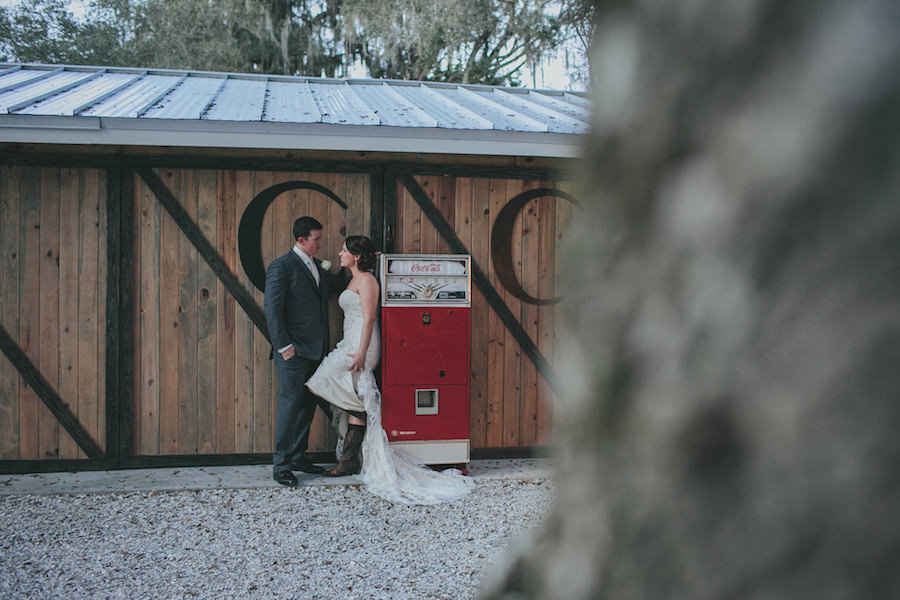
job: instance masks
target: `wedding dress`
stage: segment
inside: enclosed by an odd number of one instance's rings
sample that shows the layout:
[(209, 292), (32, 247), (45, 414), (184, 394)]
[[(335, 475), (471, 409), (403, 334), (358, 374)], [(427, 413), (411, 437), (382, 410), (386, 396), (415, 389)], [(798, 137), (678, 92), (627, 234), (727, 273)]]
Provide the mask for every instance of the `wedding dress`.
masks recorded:
[(362, 306), (359, 295), (352, 290), (344, 290), (337, 300), (344, 313), (343, 336), (334, 350), (329, 353), (307, 383), (307, 387), (339, 409), (336, 422), (344, 410), (364, 410), (367, 415), (367, 426), (362, 446), (362, 466), (360, 477), (372, 493), (388, 500), (410, 504), (432, 504), (452, 501), (467, 495), (475, 484), (458, 470), (452, 469), (436, 472), (390, 446), (381, 423), (381, 396), (372, 372), (380, 357), (380, 333), (376, 323), (367, 352), (364, 371), (349, 371), (352, 360), (348, 355), (358, 351), (363, 324)]

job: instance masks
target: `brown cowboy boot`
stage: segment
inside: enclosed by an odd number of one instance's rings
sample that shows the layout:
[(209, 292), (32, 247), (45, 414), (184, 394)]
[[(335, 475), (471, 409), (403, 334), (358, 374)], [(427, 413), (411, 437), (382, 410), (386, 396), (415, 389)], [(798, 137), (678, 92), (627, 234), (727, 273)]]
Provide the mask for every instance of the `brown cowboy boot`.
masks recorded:
[(335, 477), (360, 473), (362, 463), (361, 458), (361, 446), (365, 434), (366, 426), (360, 425), (350, 424), (347, 433), (344, 438), (344, 442), (341, 456), (338, 465), (331, 471), (324, 473), (325, 476)]

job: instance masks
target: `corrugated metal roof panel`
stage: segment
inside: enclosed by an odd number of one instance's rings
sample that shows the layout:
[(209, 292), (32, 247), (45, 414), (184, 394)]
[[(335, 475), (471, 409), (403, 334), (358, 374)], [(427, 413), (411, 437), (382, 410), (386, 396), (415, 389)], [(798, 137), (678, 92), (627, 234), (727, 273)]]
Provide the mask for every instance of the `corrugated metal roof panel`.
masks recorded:
[[(571, 156), (581, 147), (576, 137), (587, 130), (590, 114), (589, 100), (582, 94), (485, 86), (379, 80), (352, 80), (160, 70), (8, 64), (0, 64), (0, 116), (0, 139), (67, 143), (236, 147), (315, 148), (417, 152), (505, 153), (541, 156)], [(98, 118), (87, 135), (84, 121), (65, 121), (73, 116)]]
[[(4, 92), (10, 89), (23, 86), (31, 82), (50, 76), (54, 71), (28, 70), (22, 69), (19, 65), (5, 70), (0, 75), (0, 92)], [(62, 71), (61, 68), (56, 71)]]
[(590, 109), (591, 105), (589, 100), (586, 96), (582, 95), (578, 95), (568, 92), (562, 94), (566, 101), (570, 102), (585, 109)]
[(528, 100), (536, 104), (547, 107), (568, 116), (585, 123), (589, 122), (591, 113), (589, 109), (572, 102), (563, 94), (540, 93), (528, 91)]
[(46, 77), (31, 81), (20, 87), (15, 88), (0, 94), (0, 112), (14, 112), (56, 94), (67, 90), (76, 85), (96, 76), (96, 73), (79, 71), (66, 71), (62, 70), (52, 73)]
[(448, 100), (424, 84), (419, 84), (414, 86), (406, 85), (395, 85), (394, 89), (436, 119), (440, 128), (486, 130), (493, 129), (493, 124), (488, 120), (481, 117), (463, 106)]
[(154, 104), (143, 116), (147, 118), (180, 119), (200, 119), (226, 82), (226, 78), (220, 77), (194, 76), (192, 75), (187, 77), (176, 87)]
[(312, 92), (307, 82), (292, 82), (271, 80), (268, 84), (268, 96), (263, 120), (273, 122), (296, 123), (321, 123), (322, 116), (320, 110), (313, 97)]
[(323, 123), (346, 125), (381, 125), (379, 118), (359, 97), (346, 82), (334, 81), (336, 82), (310, 82), (310, 88), (321, 113)]
[(479, 95), (478, 91), (457, 86), (450, 88), (439, 88), (435, 91), (460, 105), (468, 107), (469, 109), (493, 124), (493, 129), (509, 131), (522, 131), (545, 132), (549, 131), (549, 125), (533, 119), (521, 113)]
[(212, 120), (235, 121), (262, 121), (267, 92), (267, 81), (262, 79), (229, 78), (214, 99), (212, 104), (202, 118)]
[(418, 107), (403, 95), (396, 91), (395, 86), (391, 86), (383, 82), (374, 82), (372, 83), (356, 83), (352, 84), (353, 89), (357, 91), (359, 96), (366, 99), (367, 104), (378, 117), (381, 125), (403, 127), (418, 127), (433, 128), (438, 127), (437, 119)]
[(156, 75), (143, 75), (137, 74), (134, 78), (130, 86), (121, 90), (114, 96), (108, 97), (84, 110), (80, 115), (85, 116), (108, 117), (122, 117), (139, 118), (141, 109), (146, 107), (151, 100), (155, 101), (172, 87), (173, 83), (178, 83), (178, 78)]
[(545, 123), (549, 130), (553, 132), (562, 133), (574, 131), (587, 132), (587, 123), (569, 116), (550, 107), (522, 98), (523, 94), (510, 93), (502, 90), (495, 89), (490, 91), (480, 90), (473, 92), (490, 101), (513, 110), (518, 114), (539, 122)]
[(46, 99), (22, 108), (16, 113), (25, 114), (33, 114), (70, 116), (78, 114), (86, 108), (119, 91), (122, 87), (131, 83), (137, 76), (132, 74), (116, 73), (104, 73), (99, 76), (66, 91), (52, 96)]

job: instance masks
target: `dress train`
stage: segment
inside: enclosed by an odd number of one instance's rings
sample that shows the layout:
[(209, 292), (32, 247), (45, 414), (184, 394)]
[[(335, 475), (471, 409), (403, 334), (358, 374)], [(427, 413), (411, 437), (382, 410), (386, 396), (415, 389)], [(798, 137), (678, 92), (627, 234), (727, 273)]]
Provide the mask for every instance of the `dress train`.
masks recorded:
[[(456, 469), (434, 471), (411, 457), (391, 447), (382, 426), (381, 395), (374, 377), (373, 368), (377, 364), (380, 352), (380, 336), (375, 328), (363, 371), (351, 374), (348, 369), (353, 360), (346, 354), (357, 349), (362, 327), (362, 313), (358, 295), (346, 289), (339, 297), (339, 304), (344, 311), (344, 337), (327, 356), (307, 384), (313, 392), (336, 405), (334, 424), (340, 436), (346, 423), (346, 410), (357, 410), (360, 399), (367, 416), (367, 426), (362, 445), (362, 465), (360, 477), (370, 492), (389, 501), (410, 504), (434, 504), (453, 501), (469, 494), (475, 486), (473, 481)], [(339, 458), (341, 451), (342, 435), (336, 451)]]

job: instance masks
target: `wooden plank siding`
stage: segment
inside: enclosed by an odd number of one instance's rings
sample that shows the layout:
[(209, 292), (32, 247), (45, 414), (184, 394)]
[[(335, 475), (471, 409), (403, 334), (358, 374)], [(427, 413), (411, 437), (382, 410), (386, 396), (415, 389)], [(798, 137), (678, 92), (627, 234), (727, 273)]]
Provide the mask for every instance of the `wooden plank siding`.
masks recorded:
[[(197, 266), (197, 284), (198, 288), (197, 309), (197, 359), (196, 386), (198, 397), (205, 399), (197, 404), (197, 424), (196, 453), (201, 454), (215, 454), (216, 447), (218, 403), (210, 401), (216, 394), (202, 395), (201, 390), (216, 390), (218, 373), (217, 352), (217, 277), (201, 260)], [(205, 170), (197, 172), (197, 223), (203, 234), (214, 248), (218, 248), (217, 211), (217, 200), (216, 196), (218, 172)]]
[[(518, 343), (478, 289), (473, 289), (471, 350), (472, 354), (470, 436), (474, 450), (547, 446), (552, 432), (553, 393), (531, 360), (522, 353)], [(555, 326), (558, 309), (556, 304), (538, 305), (520, 300), (502, 286), (496, 274), (491, 255), (492, 228), (499, 211), (520, 193), (538, 188), (554, 188), (553, 182), (514, 179), (417, 176), (415, 180), (444, 217), (519, 323), (544, 356), (553, 357), (555, 342), (559, 334)], [(555, 278), (557, 259), (556, 248), (571, 212), (568, 202), (553, 196), (541, 196), (528, 202), (515, 220), (510, 249), (518, 280), (527, 293), (537, 298), (548, 299), (559, 295)], [(398, 182), (395, 253), (443, 253), (449, 251), (448, 246), (402, 184)]]
[[(77, 396), (79, 387), (79, 362), (78, 333), (79, 305), (78, 298), (80, 273), (77, 264), (72, 261), (59, 261), (59, 325), (60, 337), (58, 342), (59, 352), (59, 381), (57, 387), (59, 394), (63, 399)], [(60, 256), (69, 256), (77, 254), (80, 245), (79, 190), (80, 171), (73, 169), (62, 169), (59, 185), (60, 191), (59, 252)], [(60, 453), (63, 457), (77, 455), (77, 446), (69, 436), (63, 436), (60, 440)]]
[[(488, 342), (488, 361), (485, 366), (489, 383), (487, 419), (487, 448), (505, 447), (503, 433), (504, 402), (518, 402), (517, 394), (512, 394), (507, 398), (505, 383), (505, 373), (506, 337), (508, 332), (496, 312), (488, 308), (487, 318)], [(506, 203), (507, 195), (507, 180), (492, 180), (489, 189), (489, 211), (490, 222), (493, 223), (495, 216)], [(504, 291), (497, 278), (493, 263), (489, 253), (477, 258), (473, 258), (485, 271), (491, 285), (504, 297)], [(488, 239), (492, 236), (489, 230)]]
[[(547, 349), (546, 355), (551, 356), (554, 364), (561, 364), (566, 358), (561, 340), (569, 335), (570, 327), (565, 318), (565, 311), (552, 311), (552, 317), (544, 320), (545, 316), (542, 312), (542, 341)], [(554, 237), (553, 247), (557, 249), (566, 247), (566, 237), (571, 231), (570, 224), (576, 213), (576, 208), (571, 202), (561, 201), (552, 206), (547, 206), (546, 209), (555, 221), (555, 226), (544, 234), (545, 238)], [(562, 272), (562, 262), (565, 258), (564, 253), (556, 251), (553, 257), (553, 262), (547, 265), (553, 272), (543, 279), (542, 287), (543, 297), (560, 297), (564, 291), (558, 276), (554, 277), (553, 273), (558, 274)], [(544, 411), (542, 418), (538, 421), (543, 440), (550, 441), (550, 432), (553, 427), (553, 419), (559, 417), (561, 411)], [(576, 186), (570, 182), (561, 182), (554, 187), (575, 197)], [(542, 307), (549, 310), (553, 307)]]
[[(346, 210), (318, 190), (290, 189), (275, 198), (261, 222), (261, 252), (263, 265), (290, 250), (292, 220), (307, 213), (326, 225), (320, 259), (329, 259), (337, 270), (339, 251), (346, 235), (363, 234), (379, 239), (383, 232), (371, 231), (373, 209), (392, 216), (393, 253), (450, 253), (452, 246), (394, 173), (306, 172), (243, 169), (147, 167), (143, 176), (122, 162), (122, 204), (128, 215), (119, 242), (130, 257), (121, 279), (134, 309), (118, 324), (127, 340), (118, 356), (127, 365), (129, 389), (118, 390), (127, 420), (122, 451), (126, 457), (264, 455), (272, 452), (277, 386), (267, 338), (221, 279), (223, 268), (261, 308), (264, 298), (243, 269), (238, 242), (239, 222), (252, 199), (272, 185), (300, 181), (321, 185), (347, 204)], [(101, 449), (107, 444), (106, 313), (117, 301), (107, 298), (109, 229), (108, 210), (108, 172), (102, 168), (0, 165), (0, 324)], [(547, 446), (553, 429), (554, 388), (540, 373), (523, 340), (493, 308), (494, 293), (472, 287), (470, 443), (474, 451)], [(571, 193), (572, 184), (506, 175), (463, 177), (458, 170), (454, 175), (416, 175), (413, 179), (473, 258), (497, 296), (543, 357), (558, 365), (565, 321), (557, 304), (531, 304), (502, 285), (491, 258), (493, 229), (500, 211), (523, 192), (550, 187)], [(0, 460), (84, 459), (86, 454), (10, 362), (0, 353)], [(560, 295), (558, 248), (576, 211), (568, 200), (550, 195), (533, 198), (517, 214), (509, 244), (515, 276), (527, 294), (546, 300)], [(146, 181), (149, 172), (159, 179), (223, 264), (216, 268), (185, 232), (183, 219), (173, 216)], [(310, 437), (310, 452), (332, 453), (336, 439), (322, 412), (317, 412)], [(341, 337), (342, 315), (335, 295), (330, 302), (331, 346)], [(385, 197), (394, 206), (372, 207), (373, 198)]]
[[(18, 337), (20, 319), (19, 292), (19, 275), (22, 254), (20, 249), (22, 206), (20, 182), (25, 170), (2, 167), (0, 171), (0, 322), (13, 337)], [(20, 439), (19, 428), (21, 416), (18, 388), (20, 378), (14, 364), (0, 356), (0, 458), (20, 458)]]
[[(133, 453), (137, 456), (215, 454), (263, 454), (271, 452), (277, 387), (268, 341), (230, 294), (138, 174), (134, 174), (135, 206), (140, 224), (135, 242), (137, 325), (135, 340), (135, 373), (140, 374), (135, 387), (136, 424)], [(291, 227), (294, 219), (307, 213), (325, 224), (325, 241), (320, 256), (336, 265), (345, 230), (366, 234), (370, 216), (369, 176), (359, 175), (288, 172), (155, 169), (156, 173), (233, 274), (260, 307), (264, 301), (263, 292), (255, 288), (241, 265), (237, 233), (242, 215), (255, 196), (275, 184), (294, 181), (308, 181), (328, 188), (349, 205), (346, 211), (320, 192), (303, 189), (290, 190), (279, 195), (268, 209), (261, 225), (261, 251), (264, 264), (290, 250), (292, 243)], [(332, 451), (336, 440), (320, 412), (316, 417), (310, 439), (310, 452)], [(341, 335), (341, 313), (332, 298), (331, 323), (333, 345)]]
[[(106, 248), (107, 232), (105, 171), (94, 169), (0, 166), (0, 237), (3, 255), (0, 265), (0, 323), (87, 434), (103, 449), (106, 441), (105, 398)], [(19, 460), (68, 459), (85, 458), (84, 453), (9, 361), (0, 355), (0, 459)]]
[[(233, 360), (236, 350), (236, 322), (238, 314), (237, 303), (234, 297), (226, 292), (224, 284), (217, 280), (215, 300), (218, 304), (216, 338), (216, 434), (214, 452), (228, 454), (236, 453), (236, 381)], [(219, 199), (217, 210), (218, 242), (215, 246), (230, 272), (237, 273), (240, 266), (238, 257), (237, 234), (239, 218), (235, 210), (238, 194), (238, 173), (234, 171), (218, 172), (216, 192), (214, 196)]]
[[(539, 199), (533, 199), (518, 216), (514, 231), (521, 232), (512, 239), (520, 239), (520, 250), (519, 259), (516, 263), (518, 277), (524, 289), (537, 291), (541, 262), (541, 254), (538, 214)], [(538, 383), (536, 368), (532, 362), (519, 358), (519, 387), (520, 399), (518, 417), (518, 422), (510, 425), (519, 429), (519, 446), (527, 447), (534, 446), (536, 442), (536, 426), (538, 415), (537, 397)], [(520, 321), (531, 339), (539, 343), (537, 315), (538, 305), (526, 302), (520, 302)], [(539, 182), (524, 180), (522, 184), (522, 191), (536, 188)]]

